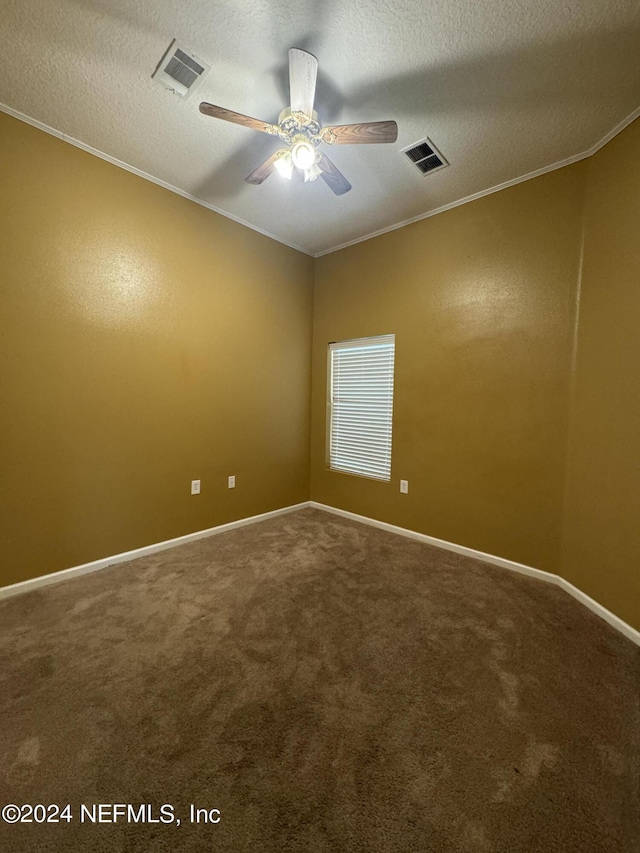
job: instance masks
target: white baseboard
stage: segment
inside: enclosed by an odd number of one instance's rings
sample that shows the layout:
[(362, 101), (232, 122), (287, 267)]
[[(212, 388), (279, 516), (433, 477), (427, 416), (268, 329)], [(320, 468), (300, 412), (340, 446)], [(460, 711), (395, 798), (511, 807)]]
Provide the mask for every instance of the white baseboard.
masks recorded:
[(307, 501), (192, 533), (45, 575), (33, 578), (0, 588), (0, 600), (81, 575), (99, 570), (111, 565), (132, 560), (186, 543), (310, 507), (375, 527), (510, 570), (559, 586), (636, 644), (640, 646), (640, 633), (561, 576), (480, 551), (443, 540), (405, 528), (313, 501)]
[(564, 578), (556, 575), (558, 585), (577, 600), (593, 612), (599, 616), (637, 645), (640, 645), (640, 632), (631, 626)]
[(640, 632), (635, 629), (562, 577), (556, 574), (537, 569), (503, 558), (433, 537), (414, 531), (313, 501), (309, 501), (309, 507), (331, 513), (393, 533), (417, 540), (452, 552), (466, 556), (557, 585), (595, 613), (637, 645), (640, 645)]
[(132, 560), (203, 538), (262, 521), (308, 507), (309, 501), (297, 504), (220, 525), (111, 556), (80, 565), (22, 581), (0, 588), (0, 600), (81, 575), (97, 571), (111, 565)]

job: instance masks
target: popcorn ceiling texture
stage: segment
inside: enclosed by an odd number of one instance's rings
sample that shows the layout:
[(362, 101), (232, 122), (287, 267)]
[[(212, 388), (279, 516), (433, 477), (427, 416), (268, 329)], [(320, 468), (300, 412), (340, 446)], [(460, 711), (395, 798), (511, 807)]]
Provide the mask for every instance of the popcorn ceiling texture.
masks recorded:
[[(2, 9), (3, 63), (0, 85), (1, 103), (201, 199), (223, 211), (312, 254), (329, 249), (587, 151), (638, 107), (640, 100), (640, 5), (634, 0), (586, 0), (574, 5), (553, 1), (480, 4), (471, 0), (408, 0), (392, 4), (375, 0), (353, 4), (315, 0), (244, 0), (214, 4), (201, 0), (173, 3), (166, 0), (4, 0)], [(398, 142), (390, 146), (336, 146), (330, 154), (354, 187), (338, 200), (321, 181), (305, 185), (272, 177), (261, 187), (246, 186), (244, 178), (279, 146), (276, 139), (202, 116), (196, 107), (202, 99), (272, 122), (289, 102), (286, 59), (289, 46), (300, 46), (316, 54), (320, 63), (316, 108), (324, 124), (394, 119), (400, 124)], [(151, 74), (174, 36), (213, 66), (209, 76), (188, 101), (180, 100), (151, 80)], [(399, 151), (428, 134), (453, 165), (424, 179)]]
[[(173, 803), (182, 826), (67, 823), (0, 827), (0, 849), (17, 853), (67, 853), (193, 851), (443, 853), (632, 853), (640, 848), (639, 800), (640, 758), (640, 649), (556, 587), (316, 510), (303, 510), (10, 599), (0, 604), (0, 803), (70, 803), (77, 817), (80, 803)], [(218, 827), (188, 824), (189, 804), (221, 810)]]

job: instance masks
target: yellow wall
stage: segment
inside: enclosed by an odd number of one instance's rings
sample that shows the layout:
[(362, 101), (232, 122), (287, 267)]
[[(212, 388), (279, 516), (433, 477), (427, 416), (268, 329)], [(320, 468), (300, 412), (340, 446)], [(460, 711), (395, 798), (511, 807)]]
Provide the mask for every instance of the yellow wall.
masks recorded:
[(572, 582), (636, 628), (640, 629), (640, 121), (636, 121), (589, 161), (585, 216), (585, 243), (568, 460), (562, 573)]
[[(314, 312), (311, 472), (311, 499), (547, 570), (558, 571), (559, 564), (570, 368), (580, 247), (584, 166), (582, 162), (316, 260)], [(386, 483), (328, 470), (325, 460), (327, 345), (333, 341), (395, 332), (396, 354), (392, 480)], [(409, 480), (409, 495), (399, 494), (399, 478)]]
[[(0, 479), (0, 586), (307, 499), (312, 289), (312, 259), (18, 121), (0, 113), (0, 301), (0, 440), (2, 472)], [(190, 480), (202, 479), (202, 495), (190, 497)], [(227, 490), (228, 474), (237, 475), (236, 491)]]
[[(0, 287), (0, 376), (2, 469), (0, 479), (0, 586), (310, 498), (561, 574), (632, 624), (640, 628), (640, 177), (640, 122), (635, 123), (591, 159), (316, 260), (303, 255), (0, 113)], [(325, 455), (327, 345), (331, 341), (395, 332), (396, 370), (392, 482), (383, 483), (327, 470)], [(202, 495), (189, 496), (190, 479), (202, 479)], [(409, 495), (399, 494), (399, 478), (409, 479)], [(226, 488), (228, 474), (237, 475), (237, 489)]]

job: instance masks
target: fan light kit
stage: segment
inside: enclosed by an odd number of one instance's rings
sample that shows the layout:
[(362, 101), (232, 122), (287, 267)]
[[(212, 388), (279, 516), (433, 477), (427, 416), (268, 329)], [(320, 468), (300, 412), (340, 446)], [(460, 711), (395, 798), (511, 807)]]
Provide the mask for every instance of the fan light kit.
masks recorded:
[(395, 142), (397, 138), (397, 125), (395, 121), (382, 121), (357, 124), (321, 127), (317, 114), (313, 109), (318, 65), (316, 57), (303, 50), (292, 47), (289, 51), (289, 72), (291, 105), (280, 114), (277, 126), (206, 102), (200, 103), (200, 111), (204, 114), (280, 137), (287, 146), (278, 150), (252, 172), (245, 180), (252, 184), (261, 184), (275, 170), (282, 177), (290, 181), (294, 172), (294, 168), (302, 172), (305, 182), (311, 182), (320, 176), (336, 195), (348, 192), (352, 186), (333, 163), (318, 147), (323, 142), (329, 145), (385, 143)]
[(286, 149), (281, 149), (278, 153), (277, 151), (278, 156), (274, 161), (275, 168), (282, 177), (290, 180), (292, 176), (294, 166), (291, 152)]
[(291, 155), (294, 166), (300, 169), (307, 169), (315, 162), (316, 156), (314, 148), (307, 139), (300, 134), (293, 138), (294, 143), (291, 151)]

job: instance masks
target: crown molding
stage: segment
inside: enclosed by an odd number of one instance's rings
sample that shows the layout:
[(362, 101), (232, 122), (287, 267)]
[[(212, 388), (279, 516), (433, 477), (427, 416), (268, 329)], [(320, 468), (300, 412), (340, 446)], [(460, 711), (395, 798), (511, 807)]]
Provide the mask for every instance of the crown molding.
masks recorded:
[(439, 214), (532, 179), (591, 157), (635, 120), (640, 116), (640, 106), (617, 125), (592, 147), (581, 153), (513, 179), (507, 181), (414, 217), (376, 231), (314, 254), (314, 259), (374, 238)]
[(584, 156), (587, 157), (594, 155), (596, 153), (622, 131), (640, 116), (640, 106), (639, 106), (609, 132), (587, 152)]
[(588, 158), (592, 156), (640, 116), (640, 107), (637, 108), (589, 149), (581, 153), (447, 204), (435, 209), (316, 253), (314, 253), (229, 213), (197, 197), (62, 132), (5, 104), (0, 103), (0, 111), (13, 117), (123, 169), (235, 222), (315, 259), (371, 239), (431, 217), (556, 170)]
[(250, 223), (199, 198), (114, 157), (101, 151), (42, 122), (16, 110), (0, 102), (0, 111), (9, 115), (82, 150), (176, 194), (252, 230), (302, 253), (313, 257), (312, 253), (305, 249), (255, 225)]

